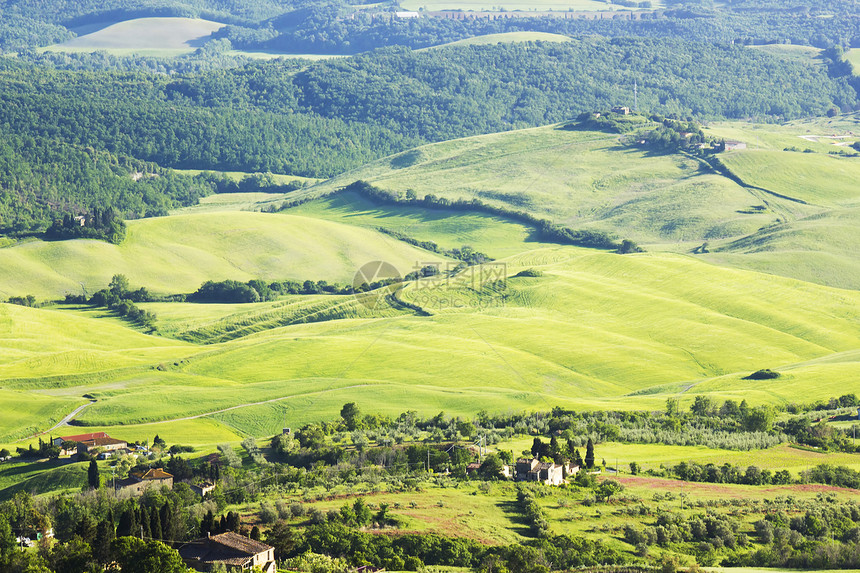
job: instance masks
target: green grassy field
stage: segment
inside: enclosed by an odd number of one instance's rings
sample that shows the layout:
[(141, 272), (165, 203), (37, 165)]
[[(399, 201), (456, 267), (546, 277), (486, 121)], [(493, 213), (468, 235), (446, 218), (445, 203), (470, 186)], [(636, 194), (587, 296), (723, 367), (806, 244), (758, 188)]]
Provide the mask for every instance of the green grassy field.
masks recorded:
[[(64, 404), (69, 411), (89, 398), (96, 400), (76, 417), (81, 424), (100, 427), (175, 420), (191, 416), (209, 416), (240, 434), (271, 435), (282, 427), (335, 416), (344, 402), (356, 401), (365, 409), (394, 415), (413, 408), (426, 415), (441, 411), (466, 416), (481, 410), (549, 409), (556, 404), (580, 409), (661, 408), (668, 396), (680, 396), (684, 406), (698, 393), (759, 403), (802, 401), (840, 395), (860, 371), (859, 294), (770, 276), (710, 266), (689, 257), (653, 254), (622, 256), (556, 246), (513, 256), (505, 260), (509, 277), (524, 268), (541, 269), (542, 278), (510, 278), (504, 290), (458, 281), (432, 281), (407, 287), (400, 296), (430, 310), (431, 317), (389, 313), (282, 326), (278, 324), (225, 337), (230, 341), (213, 344), (202, 334), (194, 345), (136, 333), (110, 318), (97, 318), (98, 311), (40, 310), (6, 306), (10, 335), (0, 343), (18, 352), (0, 370), (9, 392), (36, 388), (49, 407), (49, 415), (35, 411), (20, 419), (4, 419), (2, 433), (9, 436), (48, 426)], [(203, 326), (254, 323), (281, 302), (239, 308), (233, 306), (157, 305), (167, 332), (204, 332)], [(778, 380), (751, 382), (740, 378), (759, 368), (773, 368), (785, 372)], [(30, 343), (22, 344), (13, 327), (26, 321), (36, 324)], [(41, 348), (41, 339), (52, 338), (54, 347)]]
[(409, 207), (376, 205), (354, 193), (340, 193), (290, 209), (287, 213), (324, 219), (374, 230), (380, 227), (402, 233), (418, 240), (435, 242), (441, 247), (449, 249), (467, 246), (498, 259), (536, 249), (552, 246), (535, 240), (533, 230), (520, 223), (499, 217), (444, 209), (418, 210)]
[(369, 261), (386, 260), (404, 273), (411, 271), (417, 261), (444, 261), (444, 257), (433, 255), (377, 232), (317, 219), (246, 212), (211, 212), (129, 221), (127, 239), (119, 246), (93, 240), (54, 242), (29, 241), (0, 250), (0, 297), (33, 294), (39, 299), (62, 296), (66, 293), (94, 292), (106, 286), (115, 273), (125, 274), (133, 285), (143, 285), (152, 291), (162, 293), (193, 292), (206, 280), (294, 279), (350, 283), (357, 269)]
[(784, 224), (765, 228), (747, 237), (731, 242), (699, 257), (714, 263), (781, 275), (855, 290), (860, 289), (860, 259), (856, 256), (860, 249), (860, 235), (856, 232), (860, 221), (860, 208), (846, 208), (807, 217)]
[(69, 41), (48, 47), (49, 51), (79, 51), (88, 52), (105, 50), (116, 55), (138, 54), (169, 57), (189, 53), (202, 45), (207, 37), (225, 25), (221, 23), (193, 18), (141, 18), (114, 23), (107, 27), (81, 35)]
[(804, 202), (827, 207), (842, 205), (860, 205), (860, 187), (857, 183), (860, 179), (860, 157), (844, 157), (814, 153), (801, 153), (785, 151), (746, 150), (721, 154), (720, 161), (745, 182)]
[(854, 49), (847, 50), (846, 56), (846, 60), (852, 64), (854, 71), (854, 75), (860, 75), (860, 49)]
[[(822, 250), (845, 260), (827, 280), (852, 274), (855, 218), (848, 175), (836, 174), (816, 189), (800, 189), (832, 201), (827, 209), (770, 198), (761, 210), (764, 198), (680, 155), (652, 155), (619, 147), (614, 135), (548, 127), (430, 145), (370, 164), (357, 172), (289, 194), (321, 197), (280, 214), (246, 212), (273, 200), (269, 195), (215, 196), (196, 211), (130, 222), (128, 237), (119, 247), (95, 241), (23, 242), (0, 249), (0, 296), (31, 293), (43, 298), (105, 287), (114, 273), (126, 274), (133, 285), (168, 293), (194, 291), (204, 280), (266, 278), (350, 282), (357, 267), (371, 260), (389, 260), (403, 272), (442, 258), (376, 231), (381, 226), (449, 249), (467, 244), (498, 259), (482, 278), (473, 268), (451, 279), (431, 279), (407, 285), (397, 296), (426, 310), (426, 317), (391, 302), (369, 309), (351, 296), (298, 296), (252, 305), (144, 304), (158, 315), (159, 336), (144, 335), (105, 311), (65, 306), (38, 310), (0, 304), (0, 399), (17, 413), (0, 419), (0, 441), (10, 441), (50, 427), (75, 408), (92, 400), (75, 421), (131, 439), (146, 439), (153, 429), (202, 448), (250, 435), (265, 437), (285, 427), (336, 416), (344, 402), (356, 401), (365, 410), (395, 415), (407, 410), (467, 416), (485, 410), (662, 408), (667, 397), (679, 397), (684, 408), (700, 393), (758, 404), (825, 399), (855, 387), (860, 367), (860, 293), (710, 264), (746, 266), (791, 274)], [(529, 210), (576, 227), (605, 228), (681, 251), (704, 236), (714, 240), (710, 253), (696, 256), (655, 252), (627, 256), (538, 242), (529, 228), (503, 218), (459, 211), (378, 207), (353, 194), (326, 194), (360, 177), (391, 189), (479, 199), (498, 205)], [(799, 137), (846, 130), (856, 118), (842, 117), (830, 124), (813, 122), (763, 128), (736, 123), (711, 127), (724, 133), (756, 133), (757, 149), (725, 155), (735, 168), (753, 171), (744, 158), (801, 156), (811, 173), (854, 160), (780, 151), (784, 141), (802, 141), (819, 150), (833, 144)], [(750, 382), (742, 377), (764, 367), (784, 372), (778, 380)], [(793, 181), (762, 172), (784, 191)], [(514, 277), (524, 269), (540, 270), (539, 277)], [(504, 287), (490, 281), (506, 276)]]
[(538, 41), (560, 43), (573, 41), (570, 37), (559, 34), (548, 33), (544, 32), (511, 32), (507, 33), (491, 34), (473, 37), (441, 45), (436, 47), (446, 46), (489, 45), (504, 43), (529, 42)]
[(675, 244), (703, 239), (746, 235), (777, 219), (773, 212), (743, 213), (762, 200), (732, 181), (706, 170), (696, 160), (675, 154), (653, 155), (643, 150), (621, 147), (617, 135), (595, 132), (561, 130), (554, 127), (534, 129), (469, 138), (425, 146), (391, 158), (384, 159), (294, 194), (298, 197), (323, 195), (361, 178), (383, 188), (403, 192), (411, 188), (422, 194), (432, 193), (447, 198), (477, 198), (488, 203), (519, 210), (527, 210), (577, 228), (596, 228), (646, 243)]
[(824, 64), (820, 59), (821, 49), (808, 46), (788, 44), (768, 44), (766, 45), (752, 45), (748, 48), (766, 53), (787, 60), (805, 62), (812, 65), (823, 66)]

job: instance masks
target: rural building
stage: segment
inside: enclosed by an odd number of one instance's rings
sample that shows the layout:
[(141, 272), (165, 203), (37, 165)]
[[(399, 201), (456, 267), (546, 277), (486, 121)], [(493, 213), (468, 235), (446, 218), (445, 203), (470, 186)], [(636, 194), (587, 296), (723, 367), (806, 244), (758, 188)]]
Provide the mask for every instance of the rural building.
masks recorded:
[(421, 17), (418, 12), (408, 11), (399, 11), (395, 13), (395, 17), (399, 19), (409, 19)]
[(122, 491), (131, 492), (134, 496), (142, 495), (144, 491), (152, 487), (159, 488), (163, 486), (170, 488), (173, 486), (173, 475), (166, 472), (158, 468), (154, 468), (141, 473), (132, 474), (127, 478), (116, 481), (115, 488), (118, 491)]
[(190, 487), (192, 490), (202, 498), (208, 493), (212, 492), (216, 488), (215, 484), (206, 482), (199, 484), (191, 484)]
[(620, 106), (615, 106), (610, 109), (614, 113), (620, 114), (627, 115), (630, 113), (630, 109), (628, 107)]
[(747, 148), (747, 144), (743, 142), (731, 140), (726, 140), (724, 143), (724, 151), (738, 150), (742, 150)]
[(64, 442), (81, 442), (98, 438), (105, 438), (109, 436), (104, 432), (97, 432), (93, 433), (59, 437), (53, 439), (52, 444), (58, 446), (62, 446)]
[(113, 452), (119, 450), (127, 449), (128, 443), (122, 440), (112, 438), (108, 436), (109, 437), (101, 437), (88, 440), (79, 441), (77, 448), (78, 452), (89, 452), (96, 449), (99, 449), (105, 452)]
[(536, 459), (521, 458), (517, 460), (516, 464), (515, 481), (534, 481), (541, 482), (547, 485), (561, 485), (564, 481), (564, 477), (565, 466), (561, 464), (557, 464), (549, 462), (541, 462)]
[(179, 549), (179, 553), (186, 565), (200, 571), (209, 571), (218, 564), (223, 564), (229, 571), (243, 571), (258, 568), (264, 573), (276, 573), (276, 568), (273, 547), (232, 532), (228, 532), (192, 541), (184, 545)]

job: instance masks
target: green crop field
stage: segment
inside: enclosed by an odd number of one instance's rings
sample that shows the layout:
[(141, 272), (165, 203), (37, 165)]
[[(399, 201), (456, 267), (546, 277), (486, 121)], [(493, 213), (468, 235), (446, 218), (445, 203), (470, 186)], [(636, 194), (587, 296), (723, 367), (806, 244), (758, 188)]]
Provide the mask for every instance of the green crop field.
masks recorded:
[(142, 285), (153, 291), (162, 293), (193, 292), (206, 280), (294, 279), (351, 283), (357, 268), (370, 261), (386, 260), (403, 273), (411, 271), (417, 261), (445, 261), (444, 257), (433, 255), (377, 232), (311, 218), (243, 212), (210, 212), (130, 221), (126, 240), (119, 246), (93, 240), (54, 242), (31, 241), (0, 250), (0, 296), (32, 294), (39, 298), (60, 297), (67, 293), (93, 292), (106, 286), (115, 273), (125, 274), (134, 285)]
[(857, 255), (860, 250), (860, 235), (856, 232), (860, 221), (860, 208), (850, 208), (831, 211), (803, 218), (781, 225), (766, 227), (753, 234), (715, 249), (710, 253), (700, 256), (705, 260), (721, 264), (776, 274), (843, 288), (860, 289), (860, 260)]
[(134, 54), (163, 56), (168, 57), (188, 53), (201, 46), (212, 33), (224, 27), (222, 23), (193, 18), (140, 18), (116, 23), (95, 31), (79, 30), (79, 33), (88, 32), (66, 42), (48, 47), (49, 51), (81, 51), (85, 52), (104, 51), (118, 55)]

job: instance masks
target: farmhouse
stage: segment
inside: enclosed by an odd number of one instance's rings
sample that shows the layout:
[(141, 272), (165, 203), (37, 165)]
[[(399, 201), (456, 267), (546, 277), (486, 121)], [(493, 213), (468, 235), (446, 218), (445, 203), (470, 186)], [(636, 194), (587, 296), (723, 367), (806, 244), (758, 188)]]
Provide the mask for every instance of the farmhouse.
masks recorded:
[(541, 462), (536, 459), (521, 458), (517, 460), (515, 470), (515, 481), (536, 481), (541, 482), (547, 485), (561, 485), (564, 481), (564, 465), (547, 462)]
[(200, 484), (190, 484), (190, 489), (201, 497), (205, 497), (206, 494), (211, 492), (215, 489), (216, 485), (209, 482), (204, 482)]
[(99, 449), (107, 452), (111, 452), (124, 449), (127, 449), (127, 442), (122, 440), (112, 438), (108, 436), (79, 441), (78, 444), (78, 452), (89, 452), (95, 449)]
[(104, 432), (97, 432), (85, 434), (60, 437), (53, 439), (52, 444), (58, 446), (62, 446), (64, 442), (82, 442), (99, 438), (105, 438), (110, 437)]
[(738, 150), (742, 150), (747, 148), (747, 144), (743, 142), (732, 140), (726, 140), (724, 143), (724, 151)]
[(127, 478), (116, 481), (115, 490), (129, 492), (136, 496), (141, 495), (149, 488), (165, 486), (169, 488), (173, 486), (173, 475), (166, 472), (158, 468), (154, 468), (141, 473), (132, 474)]
[(264, 573), (276, 573), (273, 547), (232, 532), (225, 533), (191, 541), (180, 548), (179, 552), (185, 564), (199, 571), (210, 571), (219, 564), (232, 571), (241, 571), (258, 568)]
[(627, 115), (631, 112), (630, 111), (629, 107), (621, 106), (615, 106), (611, 108), (612, 113)]

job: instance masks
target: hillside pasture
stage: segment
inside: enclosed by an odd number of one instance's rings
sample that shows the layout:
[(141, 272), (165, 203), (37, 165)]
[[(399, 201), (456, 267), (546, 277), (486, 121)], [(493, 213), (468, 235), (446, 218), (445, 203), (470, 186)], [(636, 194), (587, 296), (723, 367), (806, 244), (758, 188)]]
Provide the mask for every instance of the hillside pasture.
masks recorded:
[(126, 274), (133, 286), (144, 286), (152, 292), (161, 293), (194, 292), (204, 281), (231, 279), (245, 281), (256, 278), (270, 279), (323, 280), (350, 284), (357, 269), (371, 261), (386, 260), (404, 274), (413, 270), (416, 260), (446, 262), (447, 258), (418, 249), (378, 232), (321, 220), (294, 216), (244, 212), (210, 212), (137, 220), (128, 222), (128, 236), (120, 246), (94, 240), (78, 240), (51, 242), (31, 241), (0, 250), (0, 297), (32, 294), (41, 299), (61, 297), (67, 293), (93, 292), (106, 287), (114, 273)]
[(162, 17), (164, 18), (140, 18), (118, 22), (101, 29), (84, 34), (60, 44), (56, 44), (47, 48), (51, 51), (89, 52), (104, 51), (118, 55), (130, 54), (172, 56), (188, 53), (201, 46), (211, 34), (223, 28), (225, 24), (197, 18)]
[(290, 209), (286, 213), (309, 217), (315, 217), (370, 229), (383, 228), (401, 233), (413, 239), (436, 242), (441, 248), (450, 249), (468, 246), (497, 259), (553, 245), (535, 240), (535, 231), (523, 224), (501, 217), (449, 209), (416, 209), (411, 207), (394, 205), (377, 205), (353, 192), (343, 192), (316, 200)]
[(860, 208), (845, 208), (826, 212), (778, 225), (766, 227), (749, 236), (717, 247), (710, 253), (698, 256), (710, 262), (780, 275), (837, 287), (856, 290), (860, 289), (860, 235), (856, 232), (860, 224)]
[(835, 156), (816, 153), (801, 153), (786, 151), (747, 150), (721, 154), (720, 161), (747, 184), (757, 186), (793, 199), (816, 205), (827, 206), (860, 204), (860, 187), (857, 183), (860, 179), (860, 158)]
[(788, 61), (798, 61), (807, 63), (811, 65), (823, 66), (824, 62), (820, 58), (822, 49), (809, 46), (790, 44), (767, 44), (765, 45), (752, 45), (748, 47), (757, 51), (763, 52)]
[(429, 145), (384, 159), (294, 194), (298, 197), (313, 197), (328, 194), (359, 179), (401, 194), (412, 188), (419, 196), (432, 194), (449, 199), (478, 199), (492, 205), (529, 212), (575, 228), (599, 229), (642, 243), (659, 243), (665, 246), (684, 242), (747, 235), (778, 218), (771, 211), (749, 213), (749, 206), (761, 202), (758, 197), (730, 180), (714, 173), (694, 159), (678, 154), (664, 154), (620, 146), (618, 135), (599, 132), (565, 130), (553, 126), (469, 138)]

